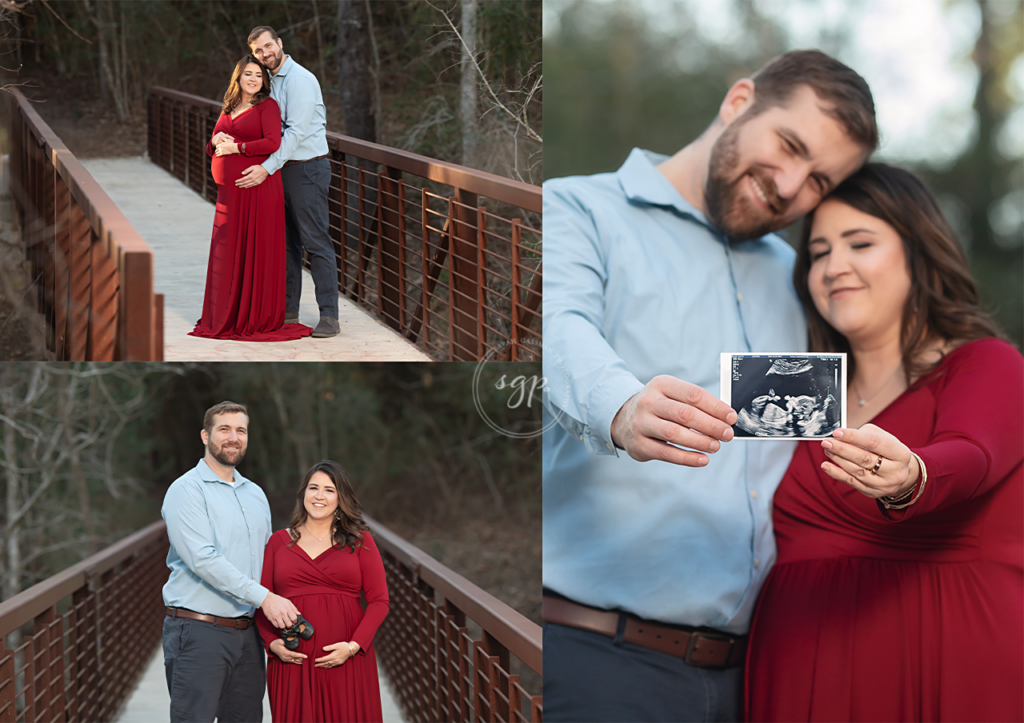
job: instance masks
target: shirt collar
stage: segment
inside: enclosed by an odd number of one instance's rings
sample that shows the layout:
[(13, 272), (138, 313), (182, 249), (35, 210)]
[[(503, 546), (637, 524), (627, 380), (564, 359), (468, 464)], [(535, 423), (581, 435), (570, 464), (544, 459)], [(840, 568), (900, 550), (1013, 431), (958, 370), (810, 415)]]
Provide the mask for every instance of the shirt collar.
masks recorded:
[[(205, 459), (200, 459), (196, 468), (200, 474), (201, 478), (206, 482), (218, 482), (222, 484), (231, 484), (219, 477), (205, 461)], [(241, 475), (236, 469), (233, 476), (236, 486), (250, 481)]]
[(284, 59), (280, 68), (276, 74), (272, 74), (272, 81), (278, 78), (282, 77), (287, 74), (289, 64), (292, 62), (290, 56), (286, 54)]
[(719, 236), (718, 232), (702, 212), (690, 204), (655, 166), (668, 159), (668, 156), (644, 150), (640, 148), (634, 148), (623, 165), (617, 172), (620, 185), (627, 199), (631, 202), (671, 208), (694, 221), (708, 228)]

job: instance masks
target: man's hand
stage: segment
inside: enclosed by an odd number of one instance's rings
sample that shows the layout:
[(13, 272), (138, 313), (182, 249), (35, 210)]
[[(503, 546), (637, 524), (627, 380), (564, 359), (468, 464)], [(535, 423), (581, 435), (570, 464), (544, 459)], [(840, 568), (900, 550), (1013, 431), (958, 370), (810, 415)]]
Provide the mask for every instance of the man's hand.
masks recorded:
[(218, 132), (212, 139), (212, 144), (215, 148), (224, 142), (233, 142), (235, 141), (234, 137), (233, 137), (228, 134), (223, 132)]
[(239, 188), (251, 188), (256, 186), (263, 182), (269, 175), (266, 169), (261, 165), (255, 165), (245, 169), (242, 173), (242, 177), (235, 182)]
[(295, 623), (299, 612), (289, 599), (276, 595), (272, 592), (269, 592), (260, 607), (268, 619), (275, 628), (282, 629), (289, 627)]
[(734, 435), (731, 425), (737, 421), (737, 414), (729, 406), (700, 387), (667, 375), (654, 378), (639, 392), (628, 400), (616, 414), (611, 427), (612, 441), (638, 461), (660, 460), (688, 467), (701, 467), (709, 464), (707, 455), (720, 449), (720, 441), (730, 441)]

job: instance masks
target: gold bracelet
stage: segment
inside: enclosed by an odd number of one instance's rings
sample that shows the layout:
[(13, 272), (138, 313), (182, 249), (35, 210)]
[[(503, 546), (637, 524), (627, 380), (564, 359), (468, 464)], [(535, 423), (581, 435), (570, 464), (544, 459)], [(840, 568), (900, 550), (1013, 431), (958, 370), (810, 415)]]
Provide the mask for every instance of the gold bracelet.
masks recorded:
[(910, 501), (903, 504), (897, 504), (908, 497), (909, 492), (902, 495), (898, 498), (886, 497), (879, 498), (879, 502), (888, 510), (899, 510), (904, 509), (915, 503), (920, 497), (924, 489), (927, 482), (927, 469), (922, 459), (916, 453), (910, 452), (918, 461), (920, 469), (920, 474), (919, 479), (914, 488), (911, 488), (911, 492), (916, 488), (917, 492)]

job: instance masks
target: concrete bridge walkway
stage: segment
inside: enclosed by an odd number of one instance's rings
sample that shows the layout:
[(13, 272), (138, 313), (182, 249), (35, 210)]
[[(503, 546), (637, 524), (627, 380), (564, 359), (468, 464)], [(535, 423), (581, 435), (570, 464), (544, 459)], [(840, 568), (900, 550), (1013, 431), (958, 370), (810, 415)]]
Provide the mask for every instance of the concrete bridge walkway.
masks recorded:
[[(187, 336), (201, 315), (214, 207), (170, 174), (143, 157), (106, 159), (86, 159), (81, 161), (155, 253), (155, 291), (164, 295), (164, 359), (171, 361), (274, 361), (297, 360), (352, 361), (431, 361), (429, 357), (391, 329), (343, 297), (339, 301), (340, 335), (329, 339), (307, 338), (291, 342), (259, 343), (203, 339)], [(311, 276), (304, 270), (300, 322), (315, 327), (319, 319)]]
[[(163, 723), (169, 720), (170, 697), (167, 688), (162, 651), (158, 648), (149, 663), (137, 688), (129, 698), (124, 709), (115, 723)], [(381, 674), (380, 679), (383, 719), (384, 723), (404, 723), (400, 709), (392, 695), (385, 678)], [(269, 706), (269, 697), (265, 693), (263, 703), (264, 710), (263, 717), (264, 723), (271, 723), (272, 719)]]

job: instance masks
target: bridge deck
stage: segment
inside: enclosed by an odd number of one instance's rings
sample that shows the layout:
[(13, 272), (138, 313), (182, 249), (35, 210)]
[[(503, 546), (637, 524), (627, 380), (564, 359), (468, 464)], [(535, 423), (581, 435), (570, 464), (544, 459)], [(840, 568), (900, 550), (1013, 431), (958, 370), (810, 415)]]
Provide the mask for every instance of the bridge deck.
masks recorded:
[[(129, 698), (116, 723), (161, 723), (169, 720), (170, 699), (167, 689), (162, 650), (158, 649), (151, 659), (138, 686)], [(400, 709), (392, 696), (386, 679), (381, 675), (380, 682), (383, 718), (384, 723), (403, 723)], [(268, 723), (272, 720), (269, 705), (269, 698), (265, 693), (263, 720)]]
[[(268, 361), (291, 360), (368, 361), (429, 361), (430, 357), (389, 328), (344, 298), (339, 299), (340, 335), (329, 339), (303, 339), (291, 342), (257, 343), (203, 339), (187, 336), (201, 314), (214, 207), (174, 177), (145, 158), (87, 159), (81, 161), (155, 253), (155, 291), (164, 295), (164, 359), (174, 361)], [(319, 317), (311, 276), (304, 271), (300, 321), (314, 327)]]

